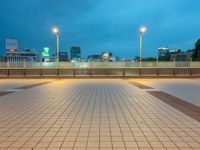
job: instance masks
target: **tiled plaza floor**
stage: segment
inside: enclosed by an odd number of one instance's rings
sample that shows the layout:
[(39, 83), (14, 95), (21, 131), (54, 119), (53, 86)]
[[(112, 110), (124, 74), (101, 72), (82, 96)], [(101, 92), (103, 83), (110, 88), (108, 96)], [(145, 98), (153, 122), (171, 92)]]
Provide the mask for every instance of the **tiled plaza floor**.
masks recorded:
[(35, 84), (37, 84), (43, 82), (48, 82), (53, 80), (51, 79), (16, 79), (18, 80), (14, 79), (1, 79), (0, 82), (0, 91), (10, 90), (16, 88), (30, 85)]
[(125, 81), (118, 79), (81, 79), (77, 80), (64, 80), (52, 81), (51, 83), (23, 90), (0, 97), (0, 150), (90, 150), (115, 150), (156, 149), (182, 149), (186, 150), (193, 149), (200, 149), (200, 122), (194, 120), (181, 112), (161, 101), (144, 91), (132, 85)]
[[(186, 101), (194, 104), (200, 106), (200, 79), (134, 79), (134, 81), (141, 83), (154, 88), (158, 90), (161, 90), (169, 93)], [(130, 80), (131, 82), (131, 79)]]

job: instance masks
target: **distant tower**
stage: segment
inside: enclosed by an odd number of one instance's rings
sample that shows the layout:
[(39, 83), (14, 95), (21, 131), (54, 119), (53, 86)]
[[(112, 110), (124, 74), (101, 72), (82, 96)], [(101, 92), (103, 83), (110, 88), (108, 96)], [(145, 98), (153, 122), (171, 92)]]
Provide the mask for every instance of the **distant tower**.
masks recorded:
[(79, 60), (81, 57), (81, 48), (79, 47), (71, 47), (70, 50), (70, 59), (73, 60)]

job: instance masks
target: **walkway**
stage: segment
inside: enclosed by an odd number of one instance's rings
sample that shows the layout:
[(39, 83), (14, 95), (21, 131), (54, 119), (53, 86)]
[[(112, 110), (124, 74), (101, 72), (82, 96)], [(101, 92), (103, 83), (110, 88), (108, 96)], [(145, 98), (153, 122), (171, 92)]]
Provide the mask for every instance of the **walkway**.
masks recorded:
[[(90, 150), (115, 150), (156, 149), (200, 149), (200, 122), (195, 120), (153, 96), (144, 90), (130, 84), (126, 80), (114, 79), (83, 79), (69, 80), (48, 80), (48, 83), (34, 86), (23, 87), (6, 95), (0, 97), (0, 150)], [(39, 80), (41, 83), (46, 81)]]

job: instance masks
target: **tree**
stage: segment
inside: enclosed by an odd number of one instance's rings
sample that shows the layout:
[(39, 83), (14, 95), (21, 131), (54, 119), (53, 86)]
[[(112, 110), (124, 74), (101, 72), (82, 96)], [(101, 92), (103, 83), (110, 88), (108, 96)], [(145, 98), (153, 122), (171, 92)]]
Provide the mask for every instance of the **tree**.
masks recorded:
[(198, 42), (195, 43), (195, 48), (193, 54), (193, 60), (200, 60), (200, 39), (196, 41)]
[(151, 57), (147, 57), (149, 58), (143, 58), (142, 61), (147, 62), (154, 62), (158, 59)]
[(167, 56), (161, 56), (159, 57), (159, 61), (170, 61), (170, 55), (165, 55)]

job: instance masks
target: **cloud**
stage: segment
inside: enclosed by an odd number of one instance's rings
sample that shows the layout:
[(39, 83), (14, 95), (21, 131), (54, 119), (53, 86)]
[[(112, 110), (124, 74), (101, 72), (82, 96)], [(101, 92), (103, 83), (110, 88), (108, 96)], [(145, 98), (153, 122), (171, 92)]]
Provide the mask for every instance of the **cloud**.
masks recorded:
[(7, 37), (13, 36), (18, 38), (21, 42), (23, 47), (28, 47), (41, 50), (43, 46), (50, 46), (53, 50), (55, 47), (54, 35), (50, 32), (53, 26), (58, 26), (61, 31), (61, 49), (66, 50), (73, 45), (80, 45), (83, 50), (84, 56), (95, 53), (100, 53), (105, 50), (109, 51), (113, 51), (114, 54), (124, 57), (130, 57), (130, 55), (139, 55), (139, 42), (138, 31), (141, 25), (146, 25), (148, 29), (144, 36), (144, 55), (152, 55), (159, 46), (167, 46), (171, 47), (175, 46), (182, 49), (186, 49), (194, 47), (192, 41), (198, 38), (200, 34), (199, 27), (200, 23), (199, 19), (200, 15), (200, 11), (198, 8), (200, 1), (196, 0), (189, 1), (187, 0), (175, 0), (171, 1), (165, 0), (111, 0), (97, 0), (93, 1), (89, 0), (58, 0), (60, 1), (52, 0), (19, 0), (17, 1), (12, 0), (0, 1), (0, 12), (1, 26), (0, 30), (1, 34), (0, 41), (0, 48), (4, 49), (3, 40)]

